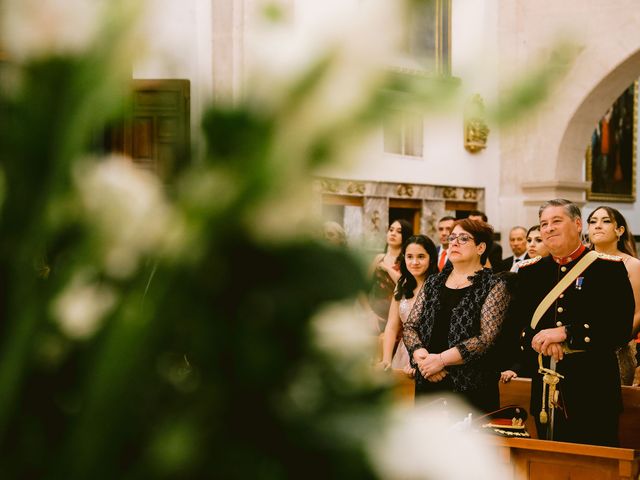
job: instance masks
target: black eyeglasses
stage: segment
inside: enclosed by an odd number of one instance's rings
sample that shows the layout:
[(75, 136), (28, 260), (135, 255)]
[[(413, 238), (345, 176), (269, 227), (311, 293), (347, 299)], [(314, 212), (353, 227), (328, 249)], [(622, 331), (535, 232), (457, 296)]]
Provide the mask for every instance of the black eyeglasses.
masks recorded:
[(456, 240), (457, 240), (459, 245), (463, 245), (467, 243), (469, 240), (473, 240), (474, 238), (473, 236), (465, 233), (461, 233), (463, 234), (452, 234), (447, 237), (448, 243), (452, 243)]

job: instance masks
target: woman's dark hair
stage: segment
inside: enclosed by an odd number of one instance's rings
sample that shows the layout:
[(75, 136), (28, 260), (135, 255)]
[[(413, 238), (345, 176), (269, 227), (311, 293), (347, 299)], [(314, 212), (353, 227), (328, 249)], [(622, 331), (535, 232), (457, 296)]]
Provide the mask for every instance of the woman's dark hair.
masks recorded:
[(490, 251), (493, 244), (493, 235), (494, 231), (492, 226), (483, 221), (471, 220), (467, 218), (465, 219), (457, 220), (454, 224), (453, 228), (460, 226), (465, 231), (472, 235), (476, 244), (485, 243), (486, 247), (480, 259), (482, 266), (486, 263)]
[(389, 222), (389, 229), (393, 223), (397, 222), (400, 223), (402, 240), (403, 244), (408, 238), (412, 236), (414, 232), (411, 223), (406, 220), (402, 219), (397, 219)]
[(540, 231), (540, 225), (538, 224), (529, 228), (527, 232), (526, 237), (528, 237), (531, 232), (536, 231)]
[(587, 218), (587, 223), (588, 225), (592, 217), (597, 210), (602, 209), (606, 211), (611, 220), (615, 222), (617, 228), (624, 227), (624, 233), (619, 237), (616, 245), (619, 250), (625, 253), (637, 258), (637, 251), (634, 238), (623, 215), (616, 209), (608, 206), (598, 206), (591, 212)]
[(400, 265), (401, 276), (398, 282), (394, 297), (397, 301), (403, 298), (413, 298), (413, 291), (417, 285), (417, 281), (413, 275), (408, 270), (405, 259), (405, 255), (407, 247), (412, 244), (416, 244), (422, 246), (429, 256), (429, 264), (425, 273), (425, 279), (430, 275), (438, 272), (437, 265), (437, 248), (431, 239), (424, 235), (416, 235), (408, 238), (403, 244), (401, 253), (398, 258)]

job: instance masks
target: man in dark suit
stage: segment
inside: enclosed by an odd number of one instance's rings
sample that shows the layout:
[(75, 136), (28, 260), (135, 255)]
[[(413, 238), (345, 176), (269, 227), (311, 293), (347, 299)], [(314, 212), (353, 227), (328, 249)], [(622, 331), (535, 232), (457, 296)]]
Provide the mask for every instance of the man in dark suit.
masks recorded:
[(509, 242), (513, 255), (503, 260), (498, 268), (494, 268), (494, 271), (510, 271), (512, 267), (521, 261), (529, 258), (527, 252), (527, 241), (526, 239), (527, 231), (524, 227), (516, 226), (511, 229), (509, 235)]
[[(552, 358), (556, 361), (555, 370), (563, 376), (556, 387), (560, 393), (554, 415), (553, 440), (611, 446), (618, 445), (618, 420), (622, 405), (620, 380), (616, 350), (630, 341), (635, 298), (621, 257), (599, 254), (581, 273), (571, 271), (588, 252), (581, 242), (582, 224), (579, 207), (563, 198), (544, 203), (539, 210), (541, 236), (551, 255), (543, 258), (539, 257), (521, 262), (517, 273), (513, 309), (515, 318), (525, 323), (520, 339), (525, 360), (532, 372), (538, 371), (538, 354), (541, 353), (544, 368), (552, 368)], [(533, 373), (530, 412), (536, 416), (539, 438), (547, 438), (551, 418), (545, 423), (540, 420), (541, 409), (547, 410), (547, 402), (543, 402), (543, 375)], [(564, 277), (578, 275), (562, 292), (552, 295), (551, 301), (533, 329), (530, 324), (534, 313), (543, 300)], [(568, 354), (566, 348), (577, 351)]]
[[(490, 248), (488, 256), (488, 264), (494, 269), (502, 265), (502, 254), (503, 254), (501, 246), (495, 239)], [(469, 212), (468, 219), (479, 221), (488, 222), (488, 217), (483, 211), (476, 210)]]

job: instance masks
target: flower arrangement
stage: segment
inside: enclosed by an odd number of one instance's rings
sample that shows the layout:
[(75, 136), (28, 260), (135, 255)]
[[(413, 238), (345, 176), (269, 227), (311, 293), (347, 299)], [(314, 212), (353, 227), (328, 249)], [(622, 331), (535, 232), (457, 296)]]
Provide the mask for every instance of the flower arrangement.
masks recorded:
[[(367, 281), (359, 257), (316, 240), (317, 219), (312, 215), (311, 177), (318, 167), (353, 155), (392, 104), (431, 105), (451, 95), (453, 85), (396, 75), (385, 66), (400, 33), (394, 27), (403, 2), (317, 2), (318, 11), (303, 19), (283, 49), (287, 12), (269, 3), (256, 18), (246, 93), (240, 101), (210, 104), (201, 121), (207, 151), (175, 172), (168, 186), (124, 157), (96, 155), (93, 140), (111, 120), (120, 116), (140, 32), (135, 25), (145, 3), (122, 0), (3, 0), (2, 46), (6, 54), (0, 64), (0, 332), (0, 465), (5, 478), (369, 478), (392, 475), (394, 460), (371, 462), (371, 453), (385, 451), (379, 431), (388, 425), (389, 383), (370, 370), (370, 342), (348, 307)], [(408, 92), (402, 98), (388, 94), (389, 89)], [(403, 433), (396, 430), (388, 437), (395, 442)]]

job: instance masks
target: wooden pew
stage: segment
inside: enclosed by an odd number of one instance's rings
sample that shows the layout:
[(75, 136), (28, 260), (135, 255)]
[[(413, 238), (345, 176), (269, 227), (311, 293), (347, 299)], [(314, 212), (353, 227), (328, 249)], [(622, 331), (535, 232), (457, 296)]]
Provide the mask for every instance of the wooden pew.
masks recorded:
[[(640, 450), (640, 388), (627, 386), (622, 386), (622, 392), (623, 406), (624, 410), (620, 417), (619, 439), (621, 447)], [(524, 406), (528, 411), (530, 403), (531, 380), (524, 378), (517, 378), (506, 384), (500, 384), (500, 390), (501, 406), (513, 404)], [(538, 412), (529, 412), (529, 417), (527, 421), (527, 428), (533, 438), (537, 438), (535, 427), (534, 415)]]
[(512, 479), (517, 480), (525, 479), (532, 480), (609, 480), (617, 479), (632, 480), (638, 477), (640, 454), (637, 450), (533, 439), (496, 437), (490, 437), (489, 441), (495, 444), (499, 451), (500, 457), (507, 465)]
[[(640, 450), (640, 387), (622, 386), (622, 393), (624, 410), (620, 417), (620, 447)], [(524, 407), (529, 412), (531, 384), (531, 379), (517, 378), (508, 383), (499, 383), (500, 397), (500, 406), (517, 405)], [(393, 370), (396, 385), (394, 393), (399, 400), (406, 402), (414, 402), (414, 382), (400, 370)], [(527, 429), (533, 438), (538, 438), (535, 423), (536, 412), (530, 412), (526, 423)]]
[[(497, 447), (501, 460), (506, 464), (513, 480), (544, 480), (598, 480), (617, 479), (630, 480), (639, 478), (640, 468), (640, 388), (622, 386), (624, 410), (620, 418), (620, 440), (621, 448), (614, 448), (537, 439), (534, 415), (530, 413), (526, 423), (532, 438), (507, 438), (487, 435), (487, 440)], [(520, 405), (529, 410), (531, 385), (531, 379), (517, 378), (506, 384), (499, 383), (501, 406), (512, 405)], [(414, 402), (414, 382), (401, 371), (395, 370), (393, 374), (396, 381), (395, 395), (401, 402)]]

